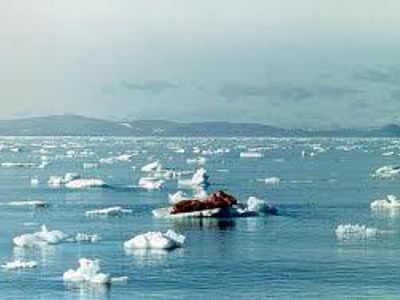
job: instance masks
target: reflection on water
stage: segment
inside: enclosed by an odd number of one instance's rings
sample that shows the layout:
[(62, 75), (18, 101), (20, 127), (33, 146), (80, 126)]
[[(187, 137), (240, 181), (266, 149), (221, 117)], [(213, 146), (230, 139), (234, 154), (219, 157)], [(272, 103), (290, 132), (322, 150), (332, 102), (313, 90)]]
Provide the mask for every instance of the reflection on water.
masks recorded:
[(172, 219), (168, 219), (169, 224), (175, 229), (180, 231), (184, 231), (193, 229), (212, 230), (233, 230), (236, 225), (236, 220), (231, 218), (231, 219), (207, 218), (176, 218)]

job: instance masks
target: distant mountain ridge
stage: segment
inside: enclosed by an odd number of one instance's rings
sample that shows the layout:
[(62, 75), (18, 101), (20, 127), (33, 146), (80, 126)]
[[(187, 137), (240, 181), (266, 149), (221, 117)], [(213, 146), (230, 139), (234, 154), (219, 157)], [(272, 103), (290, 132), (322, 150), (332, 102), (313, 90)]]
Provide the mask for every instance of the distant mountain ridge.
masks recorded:
[(185, 123), (181, 123), (168, 121), (150, 120), (143, 120), (128, 122), (119, 122), (73, 115), (63, 115), (59, 116), (40, 117), (0, 121), (0, 136), (121, 136), (134, 137), (149, 136), (172, 137), (230, 137), (234, 136), (253, 137), (400, 137), (400, 126), (392, 124), (376, 129), (368, 130), (348, 129), (326, 130), (287, 129), (254, 123), (207, 122)]

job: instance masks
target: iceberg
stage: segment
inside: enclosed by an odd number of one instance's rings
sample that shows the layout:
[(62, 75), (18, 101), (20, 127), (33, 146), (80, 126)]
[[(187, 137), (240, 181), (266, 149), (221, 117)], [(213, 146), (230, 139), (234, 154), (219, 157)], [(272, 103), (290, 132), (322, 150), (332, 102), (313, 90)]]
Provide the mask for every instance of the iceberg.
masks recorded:
[(142, 234), (138, 235), (124, 243), (124, 249), (155, 249), (170, 250), (179, 247), (183, 246), (186, 237), (177, 233), (172, 230), (168, 230), (166, 233), (158, 232), (149, 232)]

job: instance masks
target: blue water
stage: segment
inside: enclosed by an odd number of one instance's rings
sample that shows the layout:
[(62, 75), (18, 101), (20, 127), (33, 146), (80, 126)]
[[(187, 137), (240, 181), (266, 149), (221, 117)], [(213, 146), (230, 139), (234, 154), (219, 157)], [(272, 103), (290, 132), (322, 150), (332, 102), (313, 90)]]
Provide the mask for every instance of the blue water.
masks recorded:
[[(0, 168), (0, 203), (18, 200), (41, 200), (51, 204), (47, 209), (0, 205), (0, 264), (18, 257), (36, 260), (39, 264), (36, 269), (0, 271), (0, 299), (160, 299), (235, 299), (268, 298), (291, 299), (395, 298), (400, 292), (400, 214), (373, 213), (369, 207), (370, 202), (389, 194), (400, 195), (399, 181), (395, 179), (375, 179), (370, 176), (373, 170), (384, 165), (399, 163), (399, 145), (397, 140), (384, 139), (155, 139), (87, 138), (0, 138), (0, 162), (39, 162), (44, 154), (51, 163), (43, 169), (33, 168)], [(205, 165), (212, 183), (208, 191), (223, 189), (245, 202), (249, 196), (257, 196), (277, 206), (280, 215), (234, 219), (186, 220), (170, 220), (154, 219), (151, 213), (152, 209), (168, 206), (168, 194), (178, 191), (176, 180), (168, 181), (164, 190), (156, 191), (144, 191), (134, 186), (142, 175), (139, 167), (158, 158), (167, 169), (193, 171), (197, 166), (186, 164), (186, 158), (198, 157), (192, 151), (193, 147), (213, 150), (227, 148), (229, 153), (204, 155), (208, 160)], [(101, 242), (90, 244), (63, 244), (21, 250), (13, 247), (12, 240), (14, 236), (38, 231), (41, 224), (70, 234), (80, 232), (96, 233), (102, 236)], [(152, 230), (172, 229), (188, 237), (184, 247), (167, 253), (155, 253), (125, 254), (122, 243), (137, 234)], [(80, 257), (100, 259), (102, 271), (115, 276), (129, 276), (129, 282), (113, 284), (110, 288), (102, 287), (67, 285), (62, 281), (62, 274), (69, 269), (76, 269)], [(55, 189), (47, 186), (47, 179), (53, 175), (63, 175), (67, 172), (76, 172), (86, 178), (103, 178), (112, 188), (79, 190)], [(334, 234), (338, 224), (357, 223), (395, 232), (367, 240), (339, 241)], [(119, 217), (87, 218), (84, 211), (117, 205), (133, 210), (132, 214)], [(98, 168), (84, 169), (82, 164), (129, 152), (138, 153), (132, 161), (100, 164)], [(256, 159), (240, 159), (238, 153), (251, 148), (260, 148), (265, 157)], [(312, 156), (301, 157), (302, 150), (310, 154), (315, 143), (327, 150)], [(282, 179), (278, 186), (268, 186), (261, 180), (271, 176)], [(40, 183), (37, 188), (30, 187), (30, 178), (38, 176)], [(396, 155), (388, 157), (381, 156), (388, 149), (394, 149)], [(186, 153), (174, 153), (174, 146), (185, 148)], [(38, 152), (44, 145), (51, 145), (45, 154)], [(75, 157), (65, 157), (68, 150), (75, 150)], [(339, 146), (352, 146), (351, 151), (343, 151)], [(14, 147), (19, 147), (19, 152), (10, 151)]]

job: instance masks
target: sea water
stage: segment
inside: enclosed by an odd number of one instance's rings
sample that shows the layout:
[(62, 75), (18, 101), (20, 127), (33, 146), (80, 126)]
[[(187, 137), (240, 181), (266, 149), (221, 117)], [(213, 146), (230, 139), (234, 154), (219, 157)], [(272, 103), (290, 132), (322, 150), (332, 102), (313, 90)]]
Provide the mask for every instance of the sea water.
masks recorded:
[[(61, 138), (5, 137), (0, 141), (0, 198), (0, 265), (16, 260), (38, 262), (35, 268), (0, 271), (0, 299), (257, 299), (268, 298), (291, 299), (396, 298), (400, 291), (400, 210), (371, 211), (370, 203), (389, 194), (400, 196), (399, 178), (376, 178), (370, 175), (380, 166), (399, 164), (400, 145), (397, 139), (206, 138), (147, 138), (69, 137)], [(154, 219), (152, 209), (169, 206), (168, 195), (178, 191), (178, 178), (167, 180), (163, 189), (147, 191), (138, 187), (139, 178), (147, 176), (141, 170), (142, 166), (157, 160), (167, 169), (188, 174), (201, 167), (206, 168), (211, 184), (206, 191), (224, 190), (245, 203), (250, 195), (265, 200), (277, 207), (279, 215), (231, 219)], [(166, 231), (170, 229), (187, 237), (184, 246), (168, 252), (141, 251), (126, 253), (122, 244), (137, 235), (150, 231)], [(41, 225), (73, 235), (80, 233), (100, 235), (101, 239), (92, 243), (66, 243), (23, 248), (13, 247), (14, 236), (40, 231)], [(79, 258), (99, 259), (102, 272), (114, 277), (127, 276), (128, 280), (115, 283), (110, 286), (63, 283), (63, 273), (70, 269), (77, 269)], [(108, 184), (103, 188), (69, 189), (64, 186), (52, 187), (46, 183), (51, 176), (63, 176), (67, 173), (77, 173), (83, 178), (99, 178)], [(335, 231), (340, 224), (358, 224), (384, 232), (370, 238), (338, 239)], [(86, 211), (118, 206), (132, 212), (115, 216), (87, 216)], [(44, 207), (9, 205), (9, 202), (39, 200), (49, 205)], [(241, 152), (255, 152), (263, 154), (257, 157), (241, 157)], [(265, 183), (267, 178), (279, 178), (273, 185)], [(392, 150), (394, 155), (381, 155)]]

